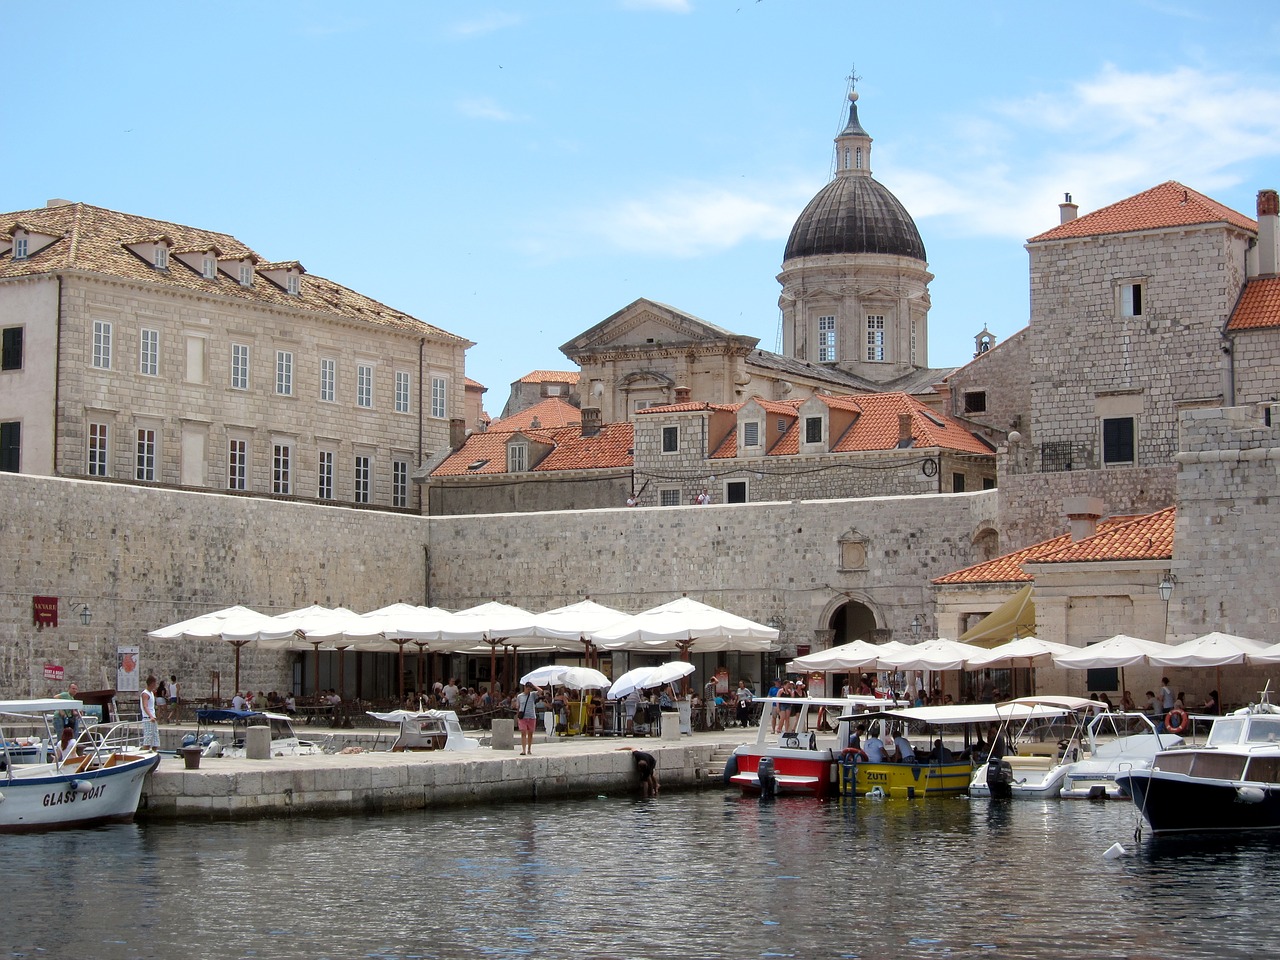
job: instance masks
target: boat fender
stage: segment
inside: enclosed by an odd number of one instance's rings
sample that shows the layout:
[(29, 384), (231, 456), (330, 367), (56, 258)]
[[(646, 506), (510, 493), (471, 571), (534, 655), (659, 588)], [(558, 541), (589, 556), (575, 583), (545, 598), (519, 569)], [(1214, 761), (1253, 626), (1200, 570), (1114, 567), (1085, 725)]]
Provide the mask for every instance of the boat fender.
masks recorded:
[(1176, 735), (1180, 735), (1189, 729), (1190, 722), (1188, 714), (1184, 709), (1175, 707), (1166, 714), (1165, 721), (1165, 726), (1167, 731)]
[(727, 759), (724, 769), (723, 778), (725, 786), (731, 785), (733, 776), (739, 772), (738, 755), (734, 754)]
[(809, 735), (808, 748), (811, 751), (816, 751), (817, 748), (816, 733), (811, 731)]
[(885, 797), (885, 793), (882, 787), (878, 786), (874, 786), (867, 794), (867, 798), (875, 800), (883, 800)]
[(1236, 791), (1238, 800), (1242, 802), (1251, 804), (1263, 802), (1266, 797), (1266, 792), (1263, 788), (1251, 786), (1240, 786)]
[(68, 784), (69, 789), (81, 793), (88, 793), (93, 787), (92, 781), (86, 780), (71, 780)]

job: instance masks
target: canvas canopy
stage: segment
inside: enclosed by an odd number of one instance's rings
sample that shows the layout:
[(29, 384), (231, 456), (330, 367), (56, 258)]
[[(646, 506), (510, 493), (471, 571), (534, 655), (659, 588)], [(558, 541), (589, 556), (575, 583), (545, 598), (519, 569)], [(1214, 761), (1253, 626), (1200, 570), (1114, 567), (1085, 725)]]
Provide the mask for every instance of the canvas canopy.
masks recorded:
[(1036, 630), (1036, 613), (1032, 596), (1033, 584), (1027, 584), (1002, 604), (959, 637), (959, 641), (985, 647), (990, 647), (1020, 637), (1033, 636)]

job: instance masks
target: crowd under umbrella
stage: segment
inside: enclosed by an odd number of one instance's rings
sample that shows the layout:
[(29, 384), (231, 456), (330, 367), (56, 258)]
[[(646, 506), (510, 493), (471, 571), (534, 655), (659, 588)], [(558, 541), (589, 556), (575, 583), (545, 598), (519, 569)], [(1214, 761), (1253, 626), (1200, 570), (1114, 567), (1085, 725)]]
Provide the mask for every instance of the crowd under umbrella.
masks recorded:
[(497, 647), (540, 647), (544, 649), (556, 649), (553, 644), (537, 643), (535, 614), (520, 607), (494, 600), (461, 610), (451, 616), (448, 626), (441, 633), (441, 640), (483, 644), (490, 656), (490, 686), (496, 682)]
[[(1052, 665), (1054, 656), (1068, 654), (1078, 649), (1065, 644), (1045, 640), (1032, 636), (1014, 639), (986, 650), (969, 661), (969, 669), (978, 669), (995, 667), (1032, 669)], [(1031, 685), (1034, 691), (1035, 686), (1034, 681)]]
[(396, 603), (368, 612), (360, 617), (360, 623), (344, 628), (344, 637), (367, 645), (360, 649), (380, 650), (394, 650), (397, 654), (398, 698), (402, 703), (405, 697), (404, 680), (404, 649), (411, 642), (418, 650), (418, 690), (425, 688), (424, 661), (426, 652), (451, 652), (457, 646), (442, 643), (441, 634), (454, 615), (442, 608)]
[(1121, 677), (1121, 690), (1126, 689), (1124, 671), (1125, 667), (1150, 665), (1153, 657), (1158, 657), (1172, 649), (1166, 644), (1121, 634), (1117, 634), (1101, 642), (1082, 648), (1073, 648), (1070, 652), (1053, 656), (1055, 666), (1070, 669), (1090, 669), (1119, 668)]
[(616, 679), (610, 687), (607, 694), (607, 699), (616, 700), (625, 697), (634, 691), (657, 688), (671, 684), (692, 674), (695, 670), (694, 664), (687, 660), (665, 662), (654, 666), (637, 667), (626, 672)]
[(1225, 666), (1272, 662), (1277, 661), (1257, 658), (1267, 656), (1268, 642), (1215, 631), (1170, 647), (1165, 652), (1149, 657), (1151, 664), (1166, 667), (1214, 667), (1216, 671), (1218, 698), (1217, 708), (1221, 713), (1221, 668)]
[(256, 641), (264, 630), (274, 638), (279, 631), (279, 626), (275, 617), (241, 606), (234, 606), (215, 611), (149, 632), (148, 636), (155, 639), (216, 640), (228, 643), (234, 650), (235, 665), (234, 670), (236, 693), (240, 690), (241, 667), (241, 651), (243, 647)]

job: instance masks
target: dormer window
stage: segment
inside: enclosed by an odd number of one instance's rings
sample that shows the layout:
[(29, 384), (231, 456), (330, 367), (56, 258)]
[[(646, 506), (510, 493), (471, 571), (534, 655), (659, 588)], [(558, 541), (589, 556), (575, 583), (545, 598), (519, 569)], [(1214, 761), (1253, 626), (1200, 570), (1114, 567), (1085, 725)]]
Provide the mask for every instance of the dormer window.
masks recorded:
[(300, 278), (297, 274), (290, 273), (286, 279), (286, 290), (289, 295), (296, 296), (300, 294)]
[(202, 276), (207, 279), (217, 279), (217, 260), (212, 256), (204, 256), (202, 262)]
[(253, 268), (252, 264), (246, 262), (239, 265), (239, 281), (240, 285), (247, 288), (253, 286)]
[(169, 251), (167, 246), (162, 243), (157, 243), (154, 249), (153, 263), (156, 269), (161, 270), (167, 270), (169, 262)]
[(805, 443), (821, 443), (823, 439), (823, 421), (821, 416), (805, 417)]
[(13, 243), (13, 260), (24, 260), (28, 257), (29, 242), (28, 238), (24, 236), (22, 237), (15, 237)]
[(757, 447), (760, 445), (760, 423), (757, 421), (745, 421), (742, 427), (742, 444), (744, 448)]
[(528, 468), (528, 443), (510, 443), (507, 448), (507, 472), (525, 472)]

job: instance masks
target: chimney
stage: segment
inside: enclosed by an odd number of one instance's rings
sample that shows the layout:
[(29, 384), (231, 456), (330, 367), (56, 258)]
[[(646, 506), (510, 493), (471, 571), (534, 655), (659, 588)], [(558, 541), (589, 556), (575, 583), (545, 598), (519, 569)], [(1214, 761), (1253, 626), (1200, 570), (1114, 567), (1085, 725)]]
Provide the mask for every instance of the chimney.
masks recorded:
[(1059, 204), (1060, 212), (1060, 224), (1064, 224), (1077, 218), (1078, 211), (1078, 205), (1072, 202), (1072, 198), (1070, 193), (1064, 193), (1065, 201)]
[(1101, 498), (1091, 497), (1073, 497), (1064, 499), (1063, 508), (1070, 525), (1073, 543), (1094, 535), (1097, 531), (1098, 522), (1104, 514), (1105, 507)]
[(1280, 196), (1273, 188), (1258, 191), (1257, 200), (1258, 237), (1256, 246), (1257, 266), (1257, 276), (1273, 276), (1280, 273), (1280, 263), (1277, 256), (1277, 234), (1280, 223)]
[(686, 403), (690, 401), (691, 397), (691, 389), (686, 386), (677, 386), (674, 391), (675, 395), (674, 403)]
[(449, 420), (449, 444), (451, 449), (456, 450), (461, 448), (464, 444), (466, 440), (466, 423), (464, 419), (460, 418), (454, 418)]
[(55, 198), (47, 200), (46, 207), (49, 208), (54, 208), (71, 205), (74, 202), (65, 199)]
[(913, 443), (912, 421), (912, 417), (910, 413), (902, 413), (898, 415), (898, 442), (897, 447), (900, 449), (911, 447)]
[(581, 433), (584, 438), (598, 435), (601, 429), (601, 409), (597, 407), (583, 407), (581, 410)]

